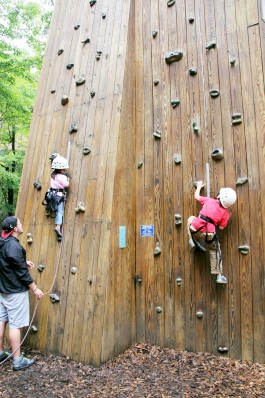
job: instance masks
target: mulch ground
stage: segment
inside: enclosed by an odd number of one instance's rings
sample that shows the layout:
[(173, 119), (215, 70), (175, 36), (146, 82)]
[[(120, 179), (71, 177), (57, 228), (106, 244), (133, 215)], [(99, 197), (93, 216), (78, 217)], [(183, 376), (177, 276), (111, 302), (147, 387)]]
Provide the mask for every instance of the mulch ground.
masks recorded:
[(249, 361), (237, 361), (224, 357), (217, 357), (210, 354), (198, 353), (192, 353), (143, 344), (136, 344), (113, 360), (107, 362), (99, 368), (94, 368), (71, 360), (67, 357), (61, 357), (27, 348), (23, 349), (27, 356), (35, 358), (36, 362), (29, 368), (23, 371), (13, 372), (11, 361), (6, 361), (0, 368), (0, 397), (7, 398), (33, 398), (37, 397), (48, 398), (54, 397), (63, 398), (75, 398), (94, 397), (107, 398), (111, 397), (126, 398), (132, 397), (141, 398), (162, 398), (179, 397), (183, 398), (208, 397), (233, 397), (238, 398), (253, 397), (265, 397), (265, 365), (253, 363)]

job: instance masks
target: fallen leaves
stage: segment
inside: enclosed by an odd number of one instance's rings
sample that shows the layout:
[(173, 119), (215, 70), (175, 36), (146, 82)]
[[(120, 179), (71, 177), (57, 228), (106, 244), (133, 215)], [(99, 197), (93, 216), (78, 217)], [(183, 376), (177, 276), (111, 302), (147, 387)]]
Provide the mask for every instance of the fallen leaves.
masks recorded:
[(237, 361), (224, 357), (218, 357), (205, 353), (193, 353), (143, 344), (136, 344), (114, 359), (96, 368), (73, 361), (68, 357), (58, 356), (28, 349), (26, 354), (35, 358), (36, 362), (32, 367), (20, 372), (13, 372), (9, 361), (1, 367), (0, 397), (7, 398), (39, 398), (109, 398), (113, 397), (122, 398), (193, 398), (210, 397), (219, 398), (223, 397), (244, 398), (265, 397), (265, 365), (253, 363), (249, 361)]

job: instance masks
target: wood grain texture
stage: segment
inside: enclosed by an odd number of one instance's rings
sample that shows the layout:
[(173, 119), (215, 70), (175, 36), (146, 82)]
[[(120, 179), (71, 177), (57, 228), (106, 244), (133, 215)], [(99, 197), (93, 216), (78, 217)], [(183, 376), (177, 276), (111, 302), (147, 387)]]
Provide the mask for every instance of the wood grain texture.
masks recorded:
[[(264, 267), (265, 161), (264, 145), (265, 117), (264, 70), (265, 51), (264, 47), (265, 25), (260, 16), (260, 6), (256, 0), (180, 0), (170, 7), (162, 0), (98, 0), (92, 8), (88, 1), (57, 0), (55, 8), (35, 105), (17, 205), (17, 214), (25, 225), (21, 241), (27, 249), (28, 258), (46, 267), (42, 273), (35, 269), (32, 274), (39, 286), (48, 293), (41, 303), (34, 322), (39, 331), (27, 338), (29, 344), (48, 351), (68, 355), (73, 358), (96, 366), (117, 355), (135, 342), (146, 342), (183, 350), (210, 352), (235, 358), (265, 362), (263, 346), (265, 314), (264, 301)], [(189, 216), (198, 214), (200, 206), (194, 199), (194, 181), (206, 179), (206, 162), (210, 172), (210, 193), (213, 198), (224, 185), (236, 189), (238, 198), (232, 209), (232, 216), (227, 228), (220, 235), (224, 273), (229, 281), (226, 286), (217, 285), (215, 277), (210, 275), (209, 255), (189, 251), (186, 223)], [(69, 158), (71, 183), (66, 202), (62, 247), (55, 239), (53, 219), (46, 217), (41, 203), (50, 181), (50, 154), (57, 151), (65, 156), (70, 146)], [(165, 61), (166, 54), (177, 49), (183, 51), (182, 59), (169, 65)], [(154, 225), (154, 236), (140, 236), (140, 225)], [(126, 247), (119, 248), (119, 226), (126, 226)], [(224, 158), (218, 161), (212, 157), (212, 151), (217, 148), (223, 150)], [(241, 113), (242, 123), (232, 125), (233, 113)], [(50, 292), (58, 294), (61, 302), (52, 304), (49, 298)], [(85, 206), (85, 213), (76, 213), (75, 208), (80, 200)], [(250, 251), (245, 255), (239, 251), (239, 245), (249, 245)], [(26, 242), (27, 232), (33, 233), (34, 241), (31, 245)], [(73, 123), (78, 124), (78, 131), (72, 135), (68, 132)], [(33, 183), (37, 180), (42, 183), (42, 191), (34, 190)], [(77, 86), (75, 82), (81, 76), (86, 77), (85, 85)], [(69, 103), (63, 107), (61, 100), (63, 94), (69, 95)], [(221, 93), (217, 98), (210, 95), (213, 88)], [(180, 214), (181, 224), (175, 225), (175, 214)], [(92, 149), (89, 155), (83, 155), (84, 146)], [(220, 347), (228, 347), (227, 354), (220, 354)], [(161, 248), (161, 255), (154, 256), (155, 247)], [(247, 182), (242, 185), (237, 180), (247, 176)], [(173, 107), (171, 101), (180, 99), (179, 106)], [(153, 135), (154, 131), (161, 131), (161, 139)], [(196, 68), (197, 74), (190, 75), (190, 68)], [(180, 163), (174, 162), (174, 154), (180, 157)], [(68, 63), (74, 63), (72, 70), (65, 67)], [(217, 44), (211, 48), (205, 48), (213, 41)], [(194, 131), (194, 121), (200, 130)], [(60, 47), (65, 51), (58, 56)]]

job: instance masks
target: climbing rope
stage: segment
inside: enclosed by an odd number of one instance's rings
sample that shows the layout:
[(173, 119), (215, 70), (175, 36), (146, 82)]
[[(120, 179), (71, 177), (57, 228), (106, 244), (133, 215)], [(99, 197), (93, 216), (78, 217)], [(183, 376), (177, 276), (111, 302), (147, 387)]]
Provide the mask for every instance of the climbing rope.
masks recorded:
[[(20, 344), (13, 352), (8, 355), (8, 357), (3, 360), (0, 364), (1, 365), (14, 355), (17, 351), (22, 345), (28, 335), (33, 323), (40, 300), (37, 300), (30, 323), (26, 332)], [(55, 283), (57, 276), (59, 268), (60, 261), (62, 252), (63, 242), (63, 238), (60, 243), (60, 248), (57, 261), (54, 277), (50, 288), (48, 291), (43, 294), (43, 297), (51, 292)], [(63, 224), (62, 226), (62, 234), (63, 232)]]

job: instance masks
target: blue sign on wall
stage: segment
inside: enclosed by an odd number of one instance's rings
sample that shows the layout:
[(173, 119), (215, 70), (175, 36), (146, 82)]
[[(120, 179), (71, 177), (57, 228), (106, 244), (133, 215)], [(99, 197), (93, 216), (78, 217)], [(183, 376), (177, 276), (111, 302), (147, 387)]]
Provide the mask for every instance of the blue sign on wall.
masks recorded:
[(154, 225), (141, 225), (140, 228), (140, 236), (143, 237), (149, 237), (149, 236), (153, 237), (154, 235)]
[(124, 226), (120, 226), (119, 229), (119, 248), (125, 248), (126, 246), (126, 227)]

